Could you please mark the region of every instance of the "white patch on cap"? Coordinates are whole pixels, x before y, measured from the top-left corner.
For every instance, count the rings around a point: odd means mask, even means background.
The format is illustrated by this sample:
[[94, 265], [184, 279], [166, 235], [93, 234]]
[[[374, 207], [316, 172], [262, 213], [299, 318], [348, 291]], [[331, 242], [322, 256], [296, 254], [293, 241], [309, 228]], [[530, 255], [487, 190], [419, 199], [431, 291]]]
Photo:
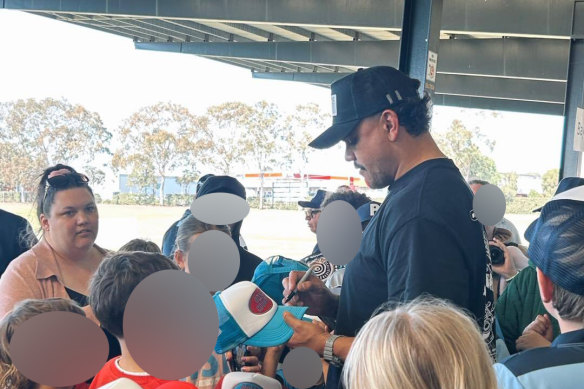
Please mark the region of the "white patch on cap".
[[398, 100], [402, 101], [400, 100], [404, 100], [403, 99], [398, 90], [395, 90], [395, 93], [398, 99]]
[[392, 103], [393, 105], [393, 100], [390, 95], [389, 92], [387, 95], [386, 93], [386, 97], [391, 105]]
[[336, 94], [334, 94], [331, 96], [332, 108], [332, 116], [337, 116], [337, 98]]
[[370, 205], [370, 216], [374, 216], [376, 212], [377, 212], [381, 205], [373, 203], [371, 204]]
[[264, 297], [272, 302], [272, 306], [269, 310], [262, 314], [255, 314], [250, 310], [249, 305], [250, 300], [256, 290], [260, 290], [257, 285], [248, 281], [242, 281], [231, 286], [220, 293], [219, 297], [226, 309], [231, 315], [242, 330], [248, 337], [252, 337], [264, 327], [272, 318], [276, 312], [278, 305], [266, 295]]
[[576, 187], [558, 194], [551, 199], [550, 201], [561, 200], [567, 200], [584, 201], [584, 186], [579, 186], [577, 187]]

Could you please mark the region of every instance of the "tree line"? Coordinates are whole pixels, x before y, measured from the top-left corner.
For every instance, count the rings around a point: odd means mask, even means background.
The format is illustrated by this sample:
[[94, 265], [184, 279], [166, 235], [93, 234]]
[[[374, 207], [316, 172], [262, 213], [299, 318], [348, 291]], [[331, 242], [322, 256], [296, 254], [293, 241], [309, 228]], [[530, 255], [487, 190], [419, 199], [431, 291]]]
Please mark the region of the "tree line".
[[[312, 149], [307, 146], [310, 140], [330, 124], [330, 117], [315, 103], [300, 105], [291, 113], [285, 113], [276, 105], [265, 101], [249, 104], [238, 102], [229, 102], [209, 107], [202, 115], [195, 115], [186, 107], [169, 102], [162, 102], [142, 108], [128, 116], [114, 129], [105, 128], [99, 114], [64, 99], [47, 98], [42, 100], [30, 99], [0, 103], [0, 190], [21, 193], [21, 202], [24, 193], [33, 191], [36, 178], [44, 168], [59, 162], [74, 165], [87, 174], [95, 185], [103, 183], [109, 168], [115, 173], [129, 173], [128, 184], [144, 194], [157, 187], [159, 203], [164, 204], [164, 183], [167, 176], [178, 176], [179, 183], [185, 187], [196, 182], [200, 175], [211, 171], [221, 174], [232, 174], [242, 168], [262, 174], [273, 170], [291, 170], [305, 174]], [[518, 175], [514, 172], [502, 173], [497, 170], [496, 163], [484, 150], [493, 151], [496, 142], [484, 135], [479, 128], [467, 128], [462, 121], [455, 119], [447, 130], [435, 138], [442, 151], [456, 163], [465, 179], [480, 178], [500, 186], [509, 202], [516, 196]], [[542, 176], [544, 196], [554, 192], [557, 182], [557, 171], [548, 171]], [[259, 197], [260, 205], [263, 200], [263, 180], [261, 180]]]
[[171, 175], [178, 175], [180, 184], [187, 186], [197, 181], [200, 175], [210, 171], [225, 174], [232, 174], [243, 166], [262, 174], [272, 170], [289, 169], [304, 171], [311, 151], [307, 143], [326, 126], [330, 119], [315, 103], [300, 105], [291, 113], [285, 113], [275, 104], [262, 101], [252, 105], [240, 102], [229, 102], [209, 107], [203, 115], [196, 115], [183, 106], [166, 101], [142, 108], [130, 115], [115, 129], [106, 129], [98, 113], [63, 99], [46, 98], [41, 100], [25, 99], [0, 103], [0, 190], [23, 193], [32, 191], [39, 173], [46, 167], [60, 162], [79, 166], [96, 185], [104, 182], [106, 171], [111, 168], [114, 173], [129, 172], [129, 185], [143, 191], [158, 187], [159, 204], [164, 204], [164, 179]]

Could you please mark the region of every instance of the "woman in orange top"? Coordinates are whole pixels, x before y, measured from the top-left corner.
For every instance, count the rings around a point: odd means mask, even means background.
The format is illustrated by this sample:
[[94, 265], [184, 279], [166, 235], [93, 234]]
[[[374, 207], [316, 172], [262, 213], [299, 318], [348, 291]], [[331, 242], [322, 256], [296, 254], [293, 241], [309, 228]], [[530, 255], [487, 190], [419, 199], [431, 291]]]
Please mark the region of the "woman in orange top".
[[[41, 298], [60, 297], [73, 299], [81, 306], [86, 306], [89, 280], [106, 254], [104, 250], [94, 244], [98, 231], [98, 212], [93, 193], [86, 176], [65, 165], [58, 164], [45, 170], [41, 176], [37, 191], [37, 214], [41, 227], [42, 238], [35, 246], [12, 261], [0, 279], [0, 318], [11, 311], [16, 302], [29, 298]], [[90, 310], [86, 309], [88, 316], [92, 317]]]

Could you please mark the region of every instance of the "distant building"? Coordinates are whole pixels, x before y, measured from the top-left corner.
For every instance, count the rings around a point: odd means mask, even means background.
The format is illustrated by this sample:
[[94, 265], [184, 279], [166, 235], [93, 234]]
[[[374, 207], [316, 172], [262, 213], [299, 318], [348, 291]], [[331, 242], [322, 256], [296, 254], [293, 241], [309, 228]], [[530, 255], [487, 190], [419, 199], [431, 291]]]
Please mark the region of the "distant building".
[[[339, 186], [346, 185], [352, 189], [367, 194], [372, 198], [383, 199], [388, 192], [385, 190], [373, 190], [367, 187], [362, 177], [341, 176], [310, 174], [302, 174], [295, 173], [291, 174], [278, 172], [264, 172], [263, 185], [264, 199], [272, 203], [277, 202], [295, 203], [300, 200], [304, 200], [314, 195], [318, 189], [324, 189], [332, 192], [336, 191]], [[259, 197], [260, 185], [261, 181], [259, 173], [248, 173], [241, 176], [237, 177], [246, 188], [248, 198]]]
[[[196, 186], [195, 182], [187, 186], [178, 182], [179, 177], [173, 176], [165, 177], [164, 186], [164, 195], [185, 194], [194, 195]], [[144, 193], [144, 189], [139, 188], [135, 186], [131, 186], [129, 183], [129, 174], [119, 174], [119, 193], [132, 193], [136, 194], [140, 193]], [[158, 196], [159, 185], [146, 188], [146, 193]], [[160, 181], [160, 177], [157, 177], [157, 181]]]
[[517, 185], [517, 195], [524, 197], [528, 196], [531, 191], [534, 191], [541, 194], [542, 192], [542, 177], [538, 174], [518, 174]]

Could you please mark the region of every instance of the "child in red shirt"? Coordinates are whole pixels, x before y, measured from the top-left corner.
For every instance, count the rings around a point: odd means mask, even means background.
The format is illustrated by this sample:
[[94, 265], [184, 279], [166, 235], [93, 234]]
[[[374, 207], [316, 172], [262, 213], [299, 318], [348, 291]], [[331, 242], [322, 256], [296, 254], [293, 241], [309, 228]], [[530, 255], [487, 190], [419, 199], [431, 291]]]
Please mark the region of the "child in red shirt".
[[128, 351], [123, 334], [123, 317], [126, 304], [134, 288], [144, 279], [155, 272], [165, 270], [178, 270], [177, 266], [163, 255], [155, 253], [137, 252], [121, 252], [106, 259], [101, 263], [90, 284], [90, 305], [102, 326], [115, 335], [119, 342], [122, 352], [120, 357], [114, 358], [107, 362], [93, 380], [90, 389], [96, 389], [122, 377], [131, 379], [145, 389], [154, 389], [164, 384], [170, 384], [174, 383], [188, 385], [193, 389], [197, 389], [194, 385], [177, 381], [171, 381], [160, 379], [150, 375], [138, 366]]

